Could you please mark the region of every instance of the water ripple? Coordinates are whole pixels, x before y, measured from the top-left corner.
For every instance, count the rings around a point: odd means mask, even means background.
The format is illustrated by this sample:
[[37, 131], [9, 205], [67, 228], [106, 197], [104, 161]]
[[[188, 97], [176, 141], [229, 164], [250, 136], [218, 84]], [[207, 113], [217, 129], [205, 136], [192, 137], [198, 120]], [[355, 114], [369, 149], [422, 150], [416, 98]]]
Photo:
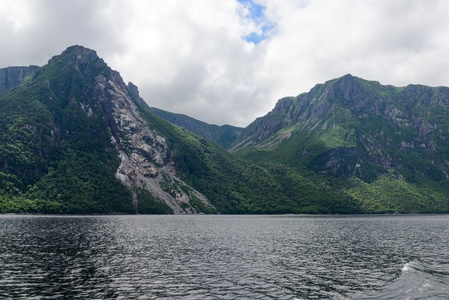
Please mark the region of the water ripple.
[[443, 216], [205, 216], [0, 216], [0, 298], [13, 299], [259, 299], [390, 299], [449, 298], [449, 264], [449, 252], [447, 245], [449, 238], [449, 217]]

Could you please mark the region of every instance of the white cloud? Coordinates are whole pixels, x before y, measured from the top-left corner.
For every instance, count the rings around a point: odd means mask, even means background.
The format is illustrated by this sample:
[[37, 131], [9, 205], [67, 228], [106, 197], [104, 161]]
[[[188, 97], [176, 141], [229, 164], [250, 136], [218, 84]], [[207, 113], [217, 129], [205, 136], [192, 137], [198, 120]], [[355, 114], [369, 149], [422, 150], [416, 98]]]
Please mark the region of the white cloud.
[[[283, 84], [285, 93], [293, 92], [294, 90], [305, 91], [314, 84], [349, 73], [358, 76], [380, 81], [386, 84], [404, 85], [414, 81], [432, 85], [446, 84], [448, 78], [441, 66], [431, 71], [432, 67], [447, 59], [437, 53], [449, 50], [447, 44], [449, 16], [448, 2], [442, 1], [356, 1], [349, 0], [338, 1], [315, 0], [304, 2], [304, 6], [293, 9], [277, 1], [267, 2], [268, 7], [279, 16], [278, 22], [279, 34], [268, 47], [267, 61], [269, 69], [273, 71], [282, 66], [285, 71], [284, 76], [276, 74], [276, 78]], [[296, 73], [297, 82], [287, 79]], [[432, 72], [432, 76], [425, 76], [425, 72]]]
[[119, 69], [125, 78], [132, 81], [139, 86], [143, 97], [150, 105], [176, 112], [184, 113], [211, 123], [234, 123], [248, 124], [248, 110], [255, 117], [254, 113], [263, 114], [267, 109], [259, 110], [246, 100], [256, 93], [253, 76], [258, 67], [257, 61], [262, 58], [256, 48], [241, 38], [256, 27], [241, 16], [242, 5], [233, 1], [175, 1], [170, 5], [149, 5], [144, 2], [133, 2], [131, 9], [134, 13], [135, 19], [129, 23], [124, 38], [129, 47], [126, 51], [127, 60], [120, 56], [112, 63]]
[[[257, 4], [265, 6], [262, 16], [251, 16], [250, 5], [236, 1], [184, 0], [151, 1], [129, 0], [83, 0], [75, 1], [45, 0], [0, 0], [0, 44], [0, 68], [12, 65], [44, 64], [52, 56], [58, 54], [70, 45], [79, 44], [96, 50], [111, 67], [119, 71], [125, 79], [138, 85], [142, 96], [150, 105], [171, 111], [186, 114], [210, 123], [239, 125], [243, 126], [272, 109], [278, 98], [306, 92], [316, 84], [349, 73], [364, 78], [398, 86], [414, 83], [433, 85], [449, 85], [449, 57], [449, 2], [442, 0], [361, 0], [252, 0]], [[255, 45], [245, 40], [251, 33], [262, 34], [267, 23], [274, 27], [263, 35], [265, 39]]]

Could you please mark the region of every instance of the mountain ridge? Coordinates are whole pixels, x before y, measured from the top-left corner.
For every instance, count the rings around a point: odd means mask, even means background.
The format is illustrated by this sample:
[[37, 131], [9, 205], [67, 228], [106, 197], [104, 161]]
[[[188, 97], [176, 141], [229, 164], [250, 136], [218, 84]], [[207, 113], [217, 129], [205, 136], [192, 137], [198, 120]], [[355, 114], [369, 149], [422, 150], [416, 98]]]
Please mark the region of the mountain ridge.
[[[193, 133], [197, 134], [209, 140], [216, 142], [226, 148], [235, 141], [243, 130], [243, 128], [230, 125], [224, 125], [220, 126], [206, 123], [183, 114], [178, 114], [162, 110], [148, 105], [143, 98], [140, 97], [138, 87], [131, 82], [130, 82], [125, 86], [128, 91], [140, 105], [166, 120]], [[33, 65], [26, 67], [8, 67], [0, 69], [0, 94], [15, 88], [29, 75], [41, 67]]]
[[113, 70], [92, 50], [79, 46], [72, 46], [50, 60], [10, 92], [0, 98], [0, 212], [79, 213], [173, 213], [180, 214], [203, 213], [286, 213], [315, 212], [358, 212], [358, 208], [348, 196], [340, 200], [331, 189], [322, 190], [312, 183], [307, 190], [313, 194], [319, 194], [323, 201], [316, 200], [311, 195], [303, 194], [293, 197], [283, 187], [283, 171], [278, 169], [276, 175], [257, 165], [234, 157], [218, 145], [162, 119], [140, 104], [130, 84], [126, 85], [118, 72]]
[[[104, 213], [398, 213], [449, 212], [449, 118], [449, 88], [412, 85], [400, 88], [362, 79], [349, 74], [315, 86], [307, 93], [280, 99], [271, 111], [245, 128], [213, 126], [189, 117], [152, 108], [140, 97], [137, 86], [131, 83], [125, 84], [119, 73], [113, 70], [92, 50], [79, 46], [73, 46], [50, 59], [48, 64], [17, 80], [0, 97], [0, 212]], [[179, 126], [188, 127], [194, 134]], [[213, 141], [227, 148], [228, 152]]]
[[294, 168], [299, 173], [309, 172], [322, 175], [322, 179], [331, 181], [335, 178], [341, 179], [341, 191], [349, 194], [359, 200], [368, 211], [424, 211], [430, 206], [434, 206], [428, 211], [448, 211], [448, 195], [446, 191], [449, 170], [448, 157], [449, 121], [447, 117], [449, 110], [449, 87], [428, 87], [421, 85], [410, 85], [400, 88], [382, 85], [375, 81], [369, 81], [348, 75], [315, 86], [310, 92], [279, 100], [274, 109], [248, 126], [241, 135], [241, 140], [231, 150], [238, 156], [257, 163], [277, 161]]
[[191, 132], [199, 135], [207, 139], [215, 142], [219, 144], [225, 148], [228, 148], [239, 136], [244, 129], [244, 128], [234, 126], [230, 125], [222, 125], [220, 126], [207, 123], [193, 118], [183, 114], [178, 114], [169, 112], [153, 107], [147, 108], [152, 112], [164, 119], [170, 122]]

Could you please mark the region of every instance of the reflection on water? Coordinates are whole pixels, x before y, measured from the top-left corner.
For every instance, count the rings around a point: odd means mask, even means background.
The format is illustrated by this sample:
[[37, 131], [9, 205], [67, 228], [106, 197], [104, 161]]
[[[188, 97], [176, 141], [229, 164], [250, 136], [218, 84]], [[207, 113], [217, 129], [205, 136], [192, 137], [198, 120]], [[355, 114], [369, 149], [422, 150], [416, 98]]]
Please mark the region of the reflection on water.
[[449, 264], [449, 216], [0, 216], [0, 298], [47, 299], [69, 298], [88, 299], [120, 298], [159, 299], [303, 299], [317, 298], [344, 299], [350, 298], [383, 299], [423, 298], [444, 299], [449, 298]]

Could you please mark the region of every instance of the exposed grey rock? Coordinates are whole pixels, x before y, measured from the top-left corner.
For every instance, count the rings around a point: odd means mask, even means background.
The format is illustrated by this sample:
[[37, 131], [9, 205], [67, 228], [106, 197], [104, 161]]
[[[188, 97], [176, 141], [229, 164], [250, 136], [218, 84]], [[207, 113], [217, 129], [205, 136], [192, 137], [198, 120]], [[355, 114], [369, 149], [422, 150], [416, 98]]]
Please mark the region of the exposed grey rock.
[[140, 112], [130, 95], [129, 88], [128, 90], [117, 72], [112, 72], [108, 78], [101, 74], [95, 78], [95, 86], [96, 94], [104, 110], [109, 112], [112, 119], [108, 120], [112, 134], [111, 143], [119, 150], [121, 163], [116, 173], [116, 177], [132, 191], [137, 211], [137, 202], [136, 189], [141, 188], [146, 189], [156, 198], [167, 204], [175, 214], [190, 213], [198, 213], [195, 209], [189, 205], [191, 196], [200, 199], [207, 207], [213, 207], [206, 197], [191, 187], [189, 187], [190, 195], [180, 188], [167, 189], [162, 187], [163, 182], [173, 187], [189, 186], [176, 175], [176, 171], [171, 158], [171, 154], [166, 139], [150, 129], [147, 122], [140, 116]]

